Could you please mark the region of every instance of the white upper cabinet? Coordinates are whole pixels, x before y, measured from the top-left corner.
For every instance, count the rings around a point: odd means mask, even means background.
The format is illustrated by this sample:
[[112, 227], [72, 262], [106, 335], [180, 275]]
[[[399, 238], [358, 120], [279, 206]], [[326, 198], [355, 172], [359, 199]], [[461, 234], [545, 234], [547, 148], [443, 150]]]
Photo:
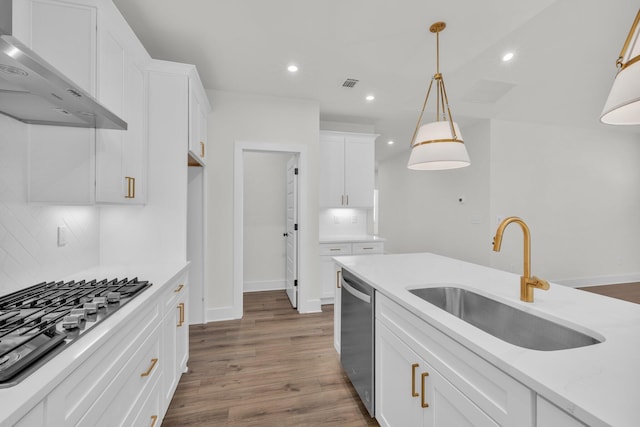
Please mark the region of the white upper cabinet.
[[29, 125], [29, 201], [37, 202], [80, 204], [105, 203], [146, 203], [146, 152], [147, 148], [145, 75], [142, 70], [149, 58], [142, 46], [112, 3], [100, 0], [80, 2], [53, 0], [14, 0], [14, 34], [84, 90], [96, 97], [107, 108], [127, 122], [128, 130], [111, 130]]
[[320, 131], [320, 171], [319, 194], [319, 208], [341, 207], [350, 208], [373, 208], [375, 153], [375, 140], [378, 135], [325, 131]]
[[189, 164], [193, 166], [204, 166], [206, 162], [207, 126], [207, 116], [210, 111], [210, 107], [200, 80], [196, 78], [189, 78], [189, 139], [188, 144]]
[[146, 170], [147, 136], [145, 128], [145, 75], [113, 31], [108, 30], [108, 25], [103, 25], [99, 35], [100, 45], [99, 54], [99, 83], [98, 94], [101, 101], [108, 109], [120, 116], [128, 123], [127, 131], [107, 129], [97, 129], [96, 172], [96, 201], [100, 203], [118, 203], [141, 204], [146, 203]]
[[[97, 11], [95, 7], [57, 1], [15, 0], [13, 4], [15, 18], [14, 23], [14, 35], [85, 90], [95, 96], [96, 80], [96, 71]], [[53, 126], [29, 125], [29, 200], [43, 202], [84, 203], [93, 201], [95, 196], [94, 178], [95, 174], [95, 130]]]

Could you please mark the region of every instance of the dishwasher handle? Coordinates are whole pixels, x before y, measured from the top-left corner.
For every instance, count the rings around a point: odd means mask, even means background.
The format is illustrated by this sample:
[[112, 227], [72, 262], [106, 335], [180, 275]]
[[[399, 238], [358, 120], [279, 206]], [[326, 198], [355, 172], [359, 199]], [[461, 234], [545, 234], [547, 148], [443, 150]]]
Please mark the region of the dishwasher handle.
[[364, 302], [368, 304], [371, 304], [371, 296], [356, 289], [350, 285], [348, 283], [344, 278], [344, 275], [341, 279], [343, 289], [345, 290], [355, 297]]

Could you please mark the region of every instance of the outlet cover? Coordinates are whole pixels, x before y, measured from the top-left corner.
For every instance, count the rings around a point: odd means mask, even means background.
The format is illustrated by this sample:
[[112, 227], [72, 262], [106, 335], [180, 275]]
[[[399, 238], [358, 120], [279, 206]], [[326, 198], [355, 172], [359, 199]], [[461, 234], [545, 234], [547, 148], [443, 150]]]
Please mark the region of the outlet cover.
[[66, 226], [58, 226], [57, 233], [57, 243], [59, 247], [65, 246], [67, 243], [67, 232], [68, 230]]

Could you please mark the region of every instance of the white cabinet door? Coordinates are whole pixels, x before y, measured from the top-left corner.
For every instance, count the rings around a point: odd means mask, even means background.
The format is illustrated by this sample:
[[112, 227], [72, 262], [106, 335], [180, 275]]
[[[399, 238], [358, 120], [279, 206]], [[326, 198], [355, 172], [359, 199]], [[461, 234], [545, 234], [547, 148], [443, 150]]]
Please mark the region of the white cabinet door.
[[350, 208], [373, 208], [375, 153], [374, 143], [376, 135], [323, 131], [320, 135], [320, 148], [319, 208], [339, 207]]
[[190, 77], [189, 82], [189, 137], [188, 148], [190, 160], [195, 161], [192, 165], [205, 165], [207, 129], [206, 117], [208, 109], [199, 92], [199, 86], [197, 81]]
[[[146, 202], [146, 163], [147, 142], [145, 124], [145, 81], [144, 74], [127, 52], [124, 46], [115, 35], [105, 27], [100, 32], [99, 88], [98, 92], [101, 102], [114, 113], [122, 117], [128, 124], [128, 130], [96, 129], [97, 137], [96, 170], [96, 201], [100, 203], [141, 204]], [[109, 25], [104, 23], [104, 27]]]
[[421, 359], [381, 323], [377, 320], [376, 327], [375, 351], [376, 377], [375, 385], [376, 389], [376, 418], [381, 425], [389, 427], [404, 426], [423, 426], [423, 410], [420, 403], [420, 384], [416, 378], [419, 374], [420, 363]]
[[344, 138], [340, 136], [324, 136], [321, 138], [319, 151], [320, 155], [319, 203], [319, 208], [338, 207], [342, 207], [344, 203], [344, 176], [345, 172], [344, 155]]
[[165, 407], [169, 406], [174, 393], [182, 374], [186, 370], [188, 357], [188, 322], [187, 318], [186, 305], [188, 298], [188, 290], [186, 278], [182, 278], [171, 290], [170, 288], [165, 298], [165, 313], [162, 330], [163, 330], [164, 374], [163, 398]]
[[[86, 91], [95, 95], [96, 71], [96, 8], [59, 1], [13, 1], [14, 15], [21, 17], [14, 25], [14, 34], [41, 56]], [[76, 204], [84, 204], [93, 202], [95, 195], [94, 179], [95, 175], [95, 130], [53, 126], [33, 125], [29, 127], [29, 200], [40, 202], [56, 202]]]
[[498, 427], [497, 423], [493, 420], [450, 383], [426, 361], [414, 352], [381, 322], [376, 323], [376, 416], [381, 425], [390, 427], [404, 425], [432, 427]]
[[345, 144], [345, 180], [344, 184], [345, 192], [345, 206], [351, 208], [373, 208], [374, 184], [374, 169], [375, 165], [373, 140], [369, 137], [364, 138], [360, 137], [347, 137]]

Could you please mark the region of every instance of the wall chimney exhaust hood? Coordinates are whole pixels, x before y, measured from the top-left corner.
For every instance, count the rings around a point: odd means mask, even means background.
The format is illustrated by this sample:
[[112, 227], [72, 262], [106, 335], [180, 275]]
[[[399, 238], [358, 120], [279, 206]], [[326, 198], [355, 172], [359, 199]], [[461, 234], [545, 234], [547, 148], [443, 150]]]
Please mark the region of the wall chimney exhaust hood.
[[0, 113], [29, 124], [127, 130], [127, 123], [102, 105], [95, 99], [12, 35], [12, 0], [0, 0]]

